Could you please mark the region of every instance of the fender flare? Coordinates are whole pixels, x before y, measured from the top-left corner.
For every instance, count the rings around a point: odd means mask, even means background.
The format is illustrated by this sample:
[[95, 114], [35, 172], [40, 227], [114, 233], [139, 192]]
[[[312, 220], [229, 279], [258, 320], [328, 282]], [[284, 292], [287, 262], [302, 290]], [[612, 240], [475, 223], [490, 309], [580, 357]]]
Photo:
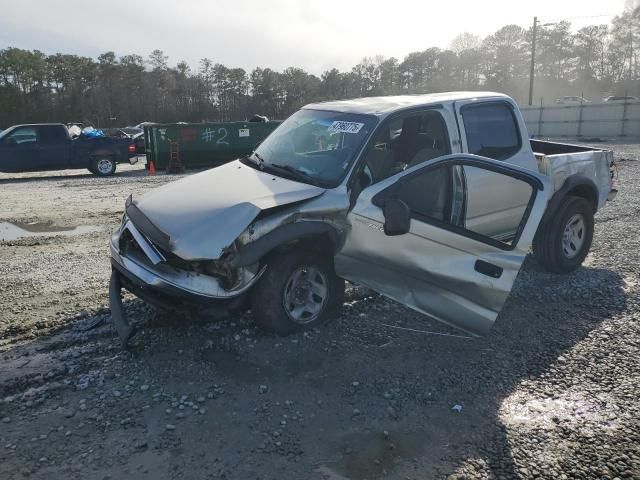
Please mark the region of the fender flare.
[[91, 150], [87, 155], [89, 162], [89, 166], [95, 160], [104, 157], [108, 157], [112, 159], [115, 163], [119, 163], [118, 154], [117, 152], [106, 147], [99, 147], [94, 150]]
[[97, 148], [97, 149], [90, 151], [88, 155], [92, 159], [103, 156], [114, 157], [114, 159], [117, 155], [117, 153], [112, 150], [110, 150], [107, 148]]
[[590, 178], [580, 175], [572, 175], [566, 179], [563, 185], [552, 197], [548, 204], [539, 226], [538, 231], [543, 227], [547, 225], [560, 209], [566, 197], [571, 194], [575, 194], [584, 198], [590, 202], [595, 213], [598, 207], [598, 189], [596, 185]]
[[329, 236], [334, 247], [338, 245], [339, 235], [335, 228], [330, 224], [320, 221], [302, 221], [298, 222], [286, 224], [276, 228], [262, 237], [242, 247], [230, 262], [234, 267], [241, 267], [251, 265], [257, 262], [267, 254], [276, 248], [294, 241], [297, 241], [326, 234]]

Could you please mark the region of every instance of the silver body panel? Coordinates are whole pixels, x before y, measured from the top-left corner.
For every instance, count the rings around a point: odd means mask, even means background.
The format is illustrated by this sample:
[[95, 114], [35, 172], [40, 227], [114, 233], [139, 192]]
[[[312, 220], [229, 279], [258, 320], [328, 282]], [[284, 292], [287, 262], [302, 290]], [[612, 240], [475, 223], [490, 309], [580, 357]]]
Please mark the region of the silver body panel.
[[264, 173], [235, 161], [214, 169], [208, 170], [165, 185], [148, 193], [136, 201], [136, 205], [155, 226], [171, 238], [172, 253], [185, 260], [217, 259], [230, 244], [239, 236], [261, 211], [312, 198], [323, 193], [325, 189]]
[[575, 175], [581, 175], [593, 181], [598, 189], [598, 208], [601, 208], [608, 200], [610, 189], [610, 172], [609, 168], [613, 160], [613, 152], [605, 150], [596, 151], [580, 152], [566, 154], [545, 155], [537, 154], [535, 155], [538, 165], [538, 170], [549, 178], [551, 182], [551, 187], [554, 192], [560, 189], [568, 178]]
[[[422, 170], [444, 159], [435, 159], [365, 189], [348, 216], [350, 230], [344, 246], [335, 258], [336, 273], [348, 280], [368, 286], [374, 290], [445, 323], [455, 326], [475, 335], [483, 335], [489, 331], [508, 296], [523, 261], [529, 250], [549, 197], [549, 184], [544, 176], [516, 167], [519, 171], [537, 179], [543, 184], [543, 190], [538, 191], [525, 226], [513, 250], [505, 250], [413, 218], [409, 234], [388, 237], [384, 232], [384, 212], [372, 202], [374, 196], [414, 170]], [[474, 266], [478, 259], [503, 269], [499, 278], [491, 278], [477, 271]], [[483, 158], [485, 164], [503, 167], [502, 163]], [[472, 156], [450, 155], [454, 159]]]
[[[468, 195], [475, 200], [469, 202], [469, 216], [475, 227], [484, 232], [495, 231], [507, 231], [512, 219], [517, 216], [527, 202], [517, 184], [513, 182], [504, 182], [499, 178], [489, 175], [484, 172], [477, 171], [473, 173], [478, 177]], [[469, 152], [465, 126], [462, 111], [465, 106], [476, 104], [478, 101], [501, 102], [511, 105], [519, 132], [526, 132], [526, 126], [514, 101], [509, 98], [502, 97], [482, 96], [481, 97], [461, 99], [454, 102], [456, 118], [460, 124], [461, 143], [463, 152]], [[505, 162], [530, 170], [537, 171], [536, 164], [530, 144], [524, 135], [519, 150], [511, 155]], [[490, 195], [486, 192], [501, 192], [498, 194]]]

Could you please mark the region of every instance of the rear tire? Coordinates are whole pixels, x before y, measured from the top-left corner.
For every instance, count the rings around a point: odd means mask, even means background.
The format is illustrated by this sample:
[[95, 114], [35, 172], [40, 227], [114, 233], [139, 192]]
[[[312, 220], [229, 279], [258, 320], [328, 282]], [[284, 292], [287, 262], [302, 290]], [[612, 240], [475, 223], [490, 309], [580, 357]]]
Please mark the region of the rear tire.
[[93, 173], [98, 176], [104, 177], [113, 175], [116, 170], [116, 163], [114, 159], [110, 157], [106, 156], [97, 157], [92, 160], [89, 170]]
[[329, 320], [338, 312], [344, 301], [345, 282], [335, 274], [332, 257], [297, 248], [274, 256], [269, 259], [267, 270], [256, 286], [252, 289], [250, 298], [251, 308], [257, 323], [264, 330], [282, 336], [313, 328]]
[[591, 204], [585, 198], [573, 196], [567, 196], [563, 204], [552, 218], [534, 240], [533, 247], [534, 254], [539, 263], [548, 271], [559, 273], [569, 273], [581, 265], [589, 252], [593, 238], [594, 226], [594, 216]]

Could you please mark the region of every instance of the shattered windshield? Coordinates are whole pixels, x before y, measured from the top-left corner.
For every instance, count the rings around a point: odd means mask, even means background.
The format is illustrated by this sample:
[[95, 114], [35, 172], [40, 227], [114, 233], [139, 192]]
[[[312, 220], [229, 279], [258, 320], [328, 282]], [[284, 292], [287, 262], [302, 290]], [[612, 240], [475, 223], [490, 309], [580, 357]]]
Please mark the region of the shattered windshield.
[[250, 157], [260, 167], [273, 173], [307, 183], [335, 187], [345, 175], [359, 150], [377, 122], [375, 116], [305, 109], [299, 111], [290, 117], [269, 136], [265, 140]]

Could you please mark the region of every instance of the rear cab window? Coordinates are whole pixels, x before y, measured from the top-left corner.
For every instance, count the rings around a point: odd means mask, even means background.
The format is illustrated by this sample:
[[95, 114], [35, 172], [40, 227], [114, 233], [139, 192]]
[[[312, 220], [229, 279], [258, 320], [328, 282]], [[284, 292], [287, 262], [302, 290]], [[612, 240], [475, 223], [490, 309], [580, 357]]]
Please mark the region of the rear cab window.
[[40, 143], [49, 145], [54, 144], [58, 144], [65, 143], [68, 139], [68, 135], [64, 126], [52, 125], [46, 125], [40, 127]]
[[461, 111], [467, 142], [468, 153], [474, 154], [498, 160], [505, 160], [519, 152], [522, 146], [521, 137], [515, 116], [512, 109], [506, 102], [492, 102], [464, 106]]

